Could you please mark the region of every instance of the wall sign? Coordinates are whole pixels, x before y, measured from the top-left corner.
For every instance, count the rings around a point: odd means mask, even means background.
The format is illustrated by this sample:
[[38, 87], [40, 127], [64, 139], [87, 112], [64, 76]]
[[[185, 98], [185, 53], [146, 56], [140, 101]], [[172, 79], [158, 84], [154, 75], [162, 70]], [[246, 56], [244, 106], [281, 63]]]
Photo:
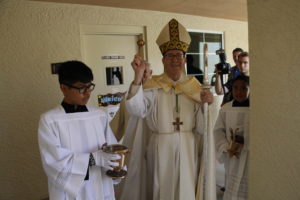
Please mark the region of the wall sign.
[[125, 56], [102, 56], [102, 58], [101, 56], [102, 60], [107, 59], [125, 59]]
[[59, 68], [63, 62], [58, 62], [60, 63], [51, 63], [51, 73], [54, 74], [58, 74], [59, 70]]
[[122, 92], [118, 92], [118, 93], [111, 94], [111, 93], [103, 95], [98, 95], [98, 103], [99, 107], [105, 107], [109, 105], [115, 105], [119, 104], [122, 100], [126, 92], [120, 93]]

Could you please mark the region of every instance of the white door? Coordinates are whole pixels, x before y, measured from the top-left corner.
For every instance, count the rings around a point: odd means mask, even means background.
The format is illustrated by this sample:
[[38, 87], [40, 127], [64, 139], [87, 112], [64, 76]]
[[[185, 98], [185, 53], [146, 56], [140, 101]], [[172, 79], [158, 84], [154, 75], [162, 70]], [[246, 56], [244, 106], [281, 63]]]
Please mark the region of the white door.
[[98, 95], [102, 94], [101, 95], [110, 93], [123, 92], [127, 91], [130, 84], [133, 79], [134, 75], [132, 68], [130, 64], [134, 56], [138, 51], [137, 42], [139, 38], [139, 35], [113, 34], [87, 34], [82, 36], [82, 41], [83, 59], [86, 64], [92, 69], [94, 76], [94, 82], [96, 85], [95, 89], [92, 94], [90, 100], [88, 104], [98, 106]]

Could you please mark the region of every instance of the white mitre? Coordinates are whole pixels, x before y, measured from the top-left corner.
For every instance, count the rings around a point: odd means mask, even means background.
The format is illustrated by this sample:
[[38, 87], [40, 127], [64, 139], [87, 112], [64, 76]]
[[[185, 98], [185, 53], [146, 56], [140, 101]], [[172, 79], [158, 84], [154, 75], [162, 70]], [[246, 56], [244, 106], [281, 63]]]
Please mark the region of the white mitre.
[[157, 39], [156, 42], [160, 49], [162, 54], [165, 54], [166, 51], [171, 50], [181, 50], [185, 53], [187, 52], [191, 39], [189, 34], [186, 30], [177, 20], [173, 19], [169, 21], [169, 22], [162, 30]]

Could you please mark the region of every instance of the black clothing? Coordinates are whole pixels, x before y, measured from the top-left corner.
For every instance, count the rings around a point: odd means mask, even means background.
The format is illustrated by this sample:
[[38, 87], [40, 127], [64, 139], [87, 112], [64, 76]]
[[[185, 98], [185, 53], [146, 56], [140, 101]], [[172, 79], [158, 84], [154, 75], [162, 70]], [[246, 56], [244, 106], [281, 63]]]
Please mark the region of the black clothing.
[[69, 104], [63, 101], [61, 104], [67, 114], [68, 113], [83, 112], [88, 112], [87, 108], [84, 104], [84, 106], [79, 105], [75, 105]]
[[250, 103], [249, 98], [243, 102], [238, 102], [234, 100], [232, 104], [232, 107], [249, 107], [250, 105]]

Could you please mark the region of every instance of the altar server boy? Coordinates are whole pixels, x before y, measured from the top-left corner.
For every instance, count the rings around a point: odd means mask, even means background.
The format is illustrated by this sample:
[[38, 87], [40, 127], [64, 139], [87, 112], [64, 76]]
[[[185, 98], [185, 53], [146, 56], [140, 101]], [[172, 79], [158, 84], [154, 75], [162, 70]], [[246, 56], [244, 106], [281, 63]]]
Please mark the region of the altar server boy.
[[240, 75], [233, 81], [233, 101], [226, 103], [220, 110], [218, 118], [216, 122], [214, 130], [216, 149], [217, 158], [221, 163], [224, 162], [225, 170], [225, 191], [223, 199], [226, 200], [246, 200], [248, 192], [248, 174], [249, 140], [249, 91], [250, 93], [249, 84], [249, 77], [244, 75]]
[[115, 144], [117, 142], [109, 126], [107, 114], [96, 107], [86, 105], [95, 86], [92, 82], [93, 76], [91, 69], [83, 63], [79, 61], [68, 61], [63, 63], [59, 68], [58, 73], [60, 89], [64, 96], [60, 105], [53, 109], [41, 115], [38, 132], [38, 140], [42, 161], [43, 167], [48, 179], [48, 187], [50, 200], [115, 200], [113, 185], [114, 180], [106, 175], [106, 171], [112, 169], [112, 166], [118, 166], [118, 163], [114, 161], [121, 157], [117, 154], [111, 154], [103, 152], [101, 148], [104, 144]]

